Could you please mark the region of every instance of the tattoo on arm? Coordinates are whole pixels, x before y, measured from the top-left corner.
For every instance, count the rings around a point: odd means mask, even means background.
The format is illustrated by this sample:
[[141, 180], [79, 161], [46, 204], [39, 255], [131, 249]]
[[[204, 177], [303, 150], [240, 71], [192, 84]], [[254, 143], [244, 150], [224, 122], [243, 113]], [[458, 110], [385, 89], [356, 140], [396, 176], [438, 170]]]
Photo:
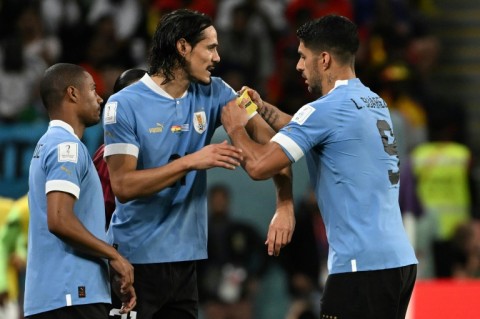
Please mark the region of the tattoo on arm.
[[265, 104], [259, 112], [263, 119], [272, 127], [276, 126], [275, 125], [275, 124], [279, 118], [279, 115], [274, 108], [266, 105]]

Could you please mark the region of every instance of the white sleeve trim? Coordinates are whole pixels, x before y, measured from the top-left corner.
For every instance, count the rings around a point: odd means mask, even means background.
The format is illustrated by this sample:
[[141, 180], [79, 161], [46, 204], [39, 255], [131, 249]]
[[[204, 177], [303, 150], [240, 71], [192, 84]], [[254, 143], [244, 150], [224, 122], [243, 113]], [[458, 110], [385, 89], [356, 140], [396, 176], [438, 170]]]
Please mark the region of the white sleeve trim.
[[78, 199], [80, 195], [80, 187], [75, 184], [69, 181], [63, 180], [51, 180], [46, 182], [46, 188], [45, 193], [48, 194], [49, 192], [56, 191], [60, 191], [72, 194], [73, 195]]
[[270, 141], [275, 142], [282, 146], [291, 156], [294, 160], [294, 162], [296, 162], [304, 156], [304, 152], [303, 151], [294, 140], [287, 136], [281, 133], [277, 133]]
[[114, 144], [110, 144], [105, 146], [104, 151], [104, 157], [108, 157], [106, 156], [121, 154], [126, 155], [130, 155], [134, 156], [138, 158], [139, 150], [139, 149], [136, 145], [125, 143], [116, 143]]

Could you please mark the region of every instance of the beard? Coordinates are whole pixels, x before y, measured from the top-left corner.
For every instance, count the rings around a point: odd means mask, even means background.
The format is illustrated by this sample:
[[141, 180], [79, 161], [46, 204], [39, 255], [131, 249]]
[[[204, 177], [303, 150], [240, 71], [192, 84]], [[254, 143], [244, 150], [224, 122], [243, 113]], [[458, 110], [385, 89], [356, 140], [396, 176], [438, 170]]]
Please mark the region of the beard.
[[184, 68], [185, 71], [188, 76], [190, 82], [202, 85], [210, 85], [211, 83], [211, 76], [208, 77], [208, 81], [205, 81], [196, 77], [192, 74], [192, 69], [191, 64], [190, 62], [186, 62], [186, 64]]

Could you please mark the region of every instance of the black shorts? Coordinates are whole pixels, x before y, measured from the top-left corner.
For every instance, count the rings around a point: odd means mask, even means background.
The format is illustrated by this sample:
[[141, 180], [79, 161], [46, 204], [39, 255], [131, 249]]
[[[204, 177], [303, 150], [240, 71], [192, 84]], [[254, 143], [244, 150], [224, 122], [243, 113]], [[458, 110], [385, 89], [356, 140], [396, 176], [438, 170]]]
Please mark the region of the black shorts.
[[321, 313], [320, 318], [355, 319], [401, 319], [405, 318], [408, 306], [416, 278], [417, 268], [415, 264], [403, 267], [373, 271], [368, 271], [345, 273], [329, 275], [326, 282], [324, 292], [321, 301]]
[[[161, 263], [151, 264], [133, 264], [134, 268], [134, 285], [137, 297], [137, 305], [129, 315], [128, 318], [147, 319], [163, 319], [167, 318], [184, 319], [194, 319], [198, 317], [198, 293], [197, 286], [196, 265], [195, 261], [188, 261], [184, 262]], [[112, 299], [113, 307], [117, 309], [121, 308], [121, 303], [112, 292]], [[112, 314], [117, 313], [115, 310], [111, 312], [111, 318], [121, 317]]]
[[108, 319], [108, 309], [110, 308], [110, 304], [100, 303], [93, 303], [95, 304], [77, 305], [59, 308], [51, 311], [44, 312], [26, 317], [24, 319], [63, 319], [67, 318], [72, 319]]

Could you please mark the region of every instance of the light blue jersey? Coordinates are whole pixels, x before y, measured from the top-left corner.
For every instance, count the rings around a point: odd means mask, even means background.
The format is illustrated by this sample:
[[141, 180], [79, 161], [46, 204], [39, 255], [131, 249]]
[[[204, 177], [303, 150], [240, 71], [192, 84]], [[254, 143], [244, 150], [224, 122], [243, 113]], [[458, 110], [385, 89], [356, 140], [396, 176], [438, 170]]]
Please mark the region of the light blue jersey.
[[30, 212], [24, 310], [26, 316], [53, 310], [67, 306], [97, 303], [111, 303], [107, 261], [99, 258], [89, 257], [81, 254], [49, 231], [47, 220], [47, 207], [46, 194], [52, 191], [59, 191], [71, 194], [77, 198], [74, 207], [74, 213], [83, 225], [97, 238], [106, 241], [104, 208], [101, 184], [95, 168], [86, 147], [74, 134], [73, 128], [63, 121], [52, 120], [47, 131], [40, 139], [34, 152], [29, 171], [29, 208]]
[[359, 79], [336, 81], [336, 87], [325, 96], [301, 108], [292, 119], [272, 140], [279, 143], [293, 163], [305, 154], [309, 170], [310, 178], [326, 228], [329, 245], [328, 268], [331, 274], [338, 273], [396, 268], [417, 263], [414, 251], [405, 233], [398, 202], [399, 184], [399, 164], [389, 111], [385, 102], [376, 94], [362, 84]]
[[[221, 124], [220, 119], [222, 107], [236, 97], [234, 90], [220, 79], [213, 77], [210, 86], [192, 83], [186, 93], [180, 98], [172, 98], [155, 83], [149, 75], [145, 75], [140, 81], [127, 87], [109, 98], [104, 111], [105, 157], [116, 154], [127, 154], [137, 157], [137, 169], [141, 170], [163, 166], [183, 156], [200, 150], [209, 143], [216, 128]], [[196, 170], [188, 173], [173, 185], [149, 197], [136, 199], [123, 204], [117, 200], [108, 233], [109, 240], [118, 247], [119, 252], [133, 263], [155, 263], [207, 259], [206, 170]]]

